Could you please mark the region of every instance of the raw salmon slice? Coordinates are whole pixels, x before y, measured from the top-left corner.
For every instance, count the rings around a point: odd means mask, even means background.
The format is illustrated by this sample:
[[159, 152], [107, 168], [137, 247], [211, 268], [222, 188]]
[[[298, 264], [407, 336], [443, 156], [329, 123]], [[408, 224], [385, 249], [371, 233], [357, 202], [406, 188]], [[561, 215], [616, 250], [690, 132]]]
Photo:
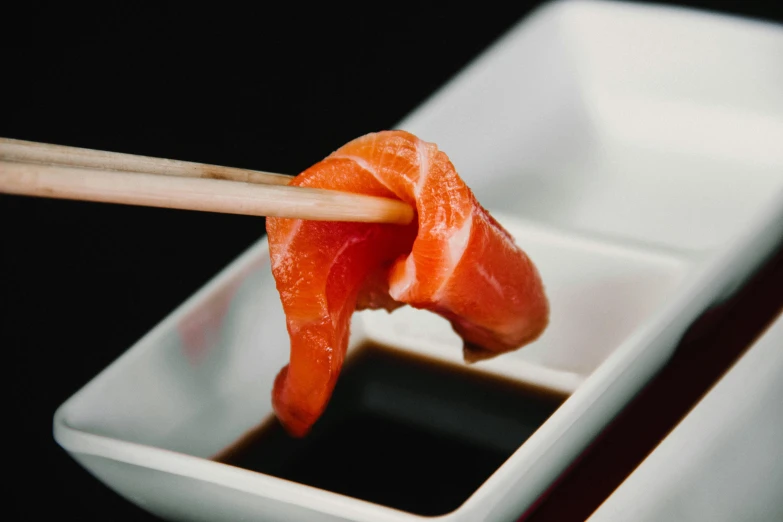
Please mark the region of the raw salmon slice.
[[414, 206], [418, 215], [410, 225], [310, 221], [280, 218], [267, 218], [267, 230], [272, 268], [284, 310], [291, 342], [289, 363], [277, 376], [272, 394], [275, 413], [290, 434], [299, 437], [306, 435], [325, 409], [339, 375], [347, 348], [351, 315], [355, 310], [384, 308], [390, 312], [404, 304], [434, 312], [447, 319], [464, 342], [464, 359], [470, 362], [517, 349], [538, 338], [547, 326], [549, 307], [540, 275], [528, 256], [516, 245], [512, 237], [477, 201], [446, 155], [435, 146], [404, 131], [385, 131], [364, 136], [350, 142], [296, 177], [290, 185], [331, 189], [400, 199]]

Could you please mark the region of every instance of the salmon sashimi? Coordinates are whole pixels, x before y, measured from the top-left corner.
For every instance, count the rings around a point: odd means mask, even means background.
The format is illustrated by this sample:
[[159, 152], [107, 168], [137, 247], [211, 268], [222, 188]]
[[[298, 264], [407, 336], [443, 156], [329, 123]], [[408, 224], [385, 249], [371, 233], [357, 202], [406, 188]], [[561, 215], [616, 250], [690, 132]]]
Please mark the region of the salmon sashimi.
[[383, 131], [355, 139], [294, 178], [290, 185], [338, 190], [402, 200], [416, 208], [416, 219], [409, 225], [314, 221], [280, 218], [267, 218], [267, 230], [272, 269], [286, 318], [291, 343], [289, 364], [276, 377], [273, 392], [273, 407], [278, 418], [292, 436], [305, 436], [326, 408], [339, 375], [347, 349], [351, 316], [356, 309], [385, 309], [391, 311], [406, 304], [445, 317], [464, 342], [464, 358], [468, 363], [520, 348], [538, 338], [548, 325], [549, 305], [539, 273], [527, 255], [515, 243], [513, 238], [477, 201], [446, 155], [435, 146], [403, 131]]

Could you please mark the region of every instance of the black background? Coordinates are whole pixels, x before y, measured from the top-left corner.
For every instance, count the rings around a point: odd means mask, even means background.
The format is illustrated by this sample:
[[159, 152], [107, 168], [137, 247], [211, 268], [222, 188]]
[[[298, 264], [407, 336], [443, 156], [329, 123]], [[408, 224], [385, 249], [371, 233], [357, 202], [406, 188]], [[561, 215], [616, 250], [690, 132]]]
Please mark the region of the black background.
[[[390, 128], [540, 2], [474, 2], [437, 8], [429, 5], [379, 3], [321, 7], [317, 12], [295, 1], [281, 6], [232, 7], [225, 4], [145, 7], [129, 2], [117, 2], [84, 10], [73, 5], [5, 7], [0, 15], [0, 136], [83, 147], [295, 174], [346, 142], [368, 132]], [[11, 499], [4, 520], [45, 520], [50, 509], [79, 520], [155, 520], [115, 494], [73, 462], [52, 438], [52, 412], [63, 402], [265, 232], [263, 218], [5, 196], [0, 196], [1, 263], [0, 268], [0, 348], [4, 357], [4, 475], [11, 479]], [[782, 22], [780, 2], [671, 2]]]

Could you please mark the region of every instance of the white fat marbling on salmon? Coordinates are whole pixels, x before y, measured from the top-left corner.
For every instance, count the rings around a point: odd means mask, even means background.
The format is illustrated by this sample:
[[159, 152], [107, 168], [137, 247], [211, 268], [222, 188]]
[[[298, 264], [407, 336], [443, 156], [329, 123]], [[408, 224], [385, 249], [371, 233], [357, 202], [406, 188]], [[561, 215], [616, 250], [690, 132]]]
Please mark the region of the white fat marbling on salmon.
[[464, 254], [469, 240], [472, 229], [473, 215], [471, 214], [465, 221], [461, 227], [456, 231], [452, 235], [448, 240], [448, 246], [452, 268], [453, 269], [457, 264]]
[[420, 140], [418, 140], [416, 145], [419, 158], [419, 177], [414, 187], [414, 196], [418, 199], [425, 184], [429, 176], [430, 170], [430, 164], [426, 145]]
[[468, 242], [472, 231], [473, 216], [472, 212], [459, 229], [456, 230], [447, 240], [447, 246], [449, 254], [449, 265], [443, 267], [443, 271], [448, 274], [443, 280], [439, 288], [433, 295], [434, 301], [442, 301], [446, 287], [453, 274], [454, 270], [466, 251]]
[[404, 267], [403, 276], [398, 280], [390, 283], [389, 290], [389, 295], [397, 301], [402, 301], [403, 297], [411, 288], [416, 281], [416, 266], [412, 255], [409, 255], [406, 259]]
[[477, 271], [489, 284], [498, 294], [502, 296], [504, 294], [502, 286], [494, 276], [487, 272], [485, 268], [481, 264], [477, 264], [475, 267]]
[[346, 159], [354, 162], [360, 167], [368, 172], [381, 184], [386, 188], [391, 191], [391, 187], [386, 183], [378, 173], [376, 169], [371, 165], [365, 159], [358, 156], [341, 154], [335, 154], [331, 157], [339, 159]]

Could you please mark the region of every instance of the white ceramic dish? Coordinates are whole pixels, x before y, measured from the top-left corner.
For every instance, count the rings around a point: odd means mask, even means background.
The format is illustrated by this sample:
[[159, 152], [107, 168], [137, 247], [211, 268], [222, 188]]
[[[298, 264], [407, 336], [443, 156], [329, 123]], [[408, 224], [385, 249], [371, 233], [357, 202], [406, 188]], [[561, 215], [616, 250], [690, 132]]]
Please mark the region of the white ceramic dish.
[[677, 520], [683, 522], [708, 520], [718, 522], [741, 521], [754, 522], [783, 520], [783, 406], [783, 316], [780, 317], [671, 433], [590, 518], [588, 522]]
[[[477, 365], [482, 369], [575, 393], [460, 508], [437, 519], [453, 521], [504, 521], [518, 518], [621, 408], [666, 362], [680, 337], [697, 316], [735, 290], [783, 238], [783, 93], [779, 87], [783, 71], [783, 29], [771, 25], [675, 9], [607, 2], [566, 1], [550, 4], [528, 17], [398, 126], [440, 145], [482, 203], [508, 227], [541, 270], [552, 302], [552, 323], [543, 337], [529, 348]], [[81, 464], [128, 500], [172, 520], [346, 520], [403, 521], [427, 518], [213, 462], [207, 459], [269, 415], [272, 379], [288, 359], [288, 341], [281, 309], [269, 269], [266, 240], [261, 240], [57, 410], [54, 421], [55, 439]], [[395, 313], [365, 312], [354, 316], [352, 346], [368, 338], [449, 360], [460, 360], [459, 341], [442, 320], [424, 312], [403, 309]]]

